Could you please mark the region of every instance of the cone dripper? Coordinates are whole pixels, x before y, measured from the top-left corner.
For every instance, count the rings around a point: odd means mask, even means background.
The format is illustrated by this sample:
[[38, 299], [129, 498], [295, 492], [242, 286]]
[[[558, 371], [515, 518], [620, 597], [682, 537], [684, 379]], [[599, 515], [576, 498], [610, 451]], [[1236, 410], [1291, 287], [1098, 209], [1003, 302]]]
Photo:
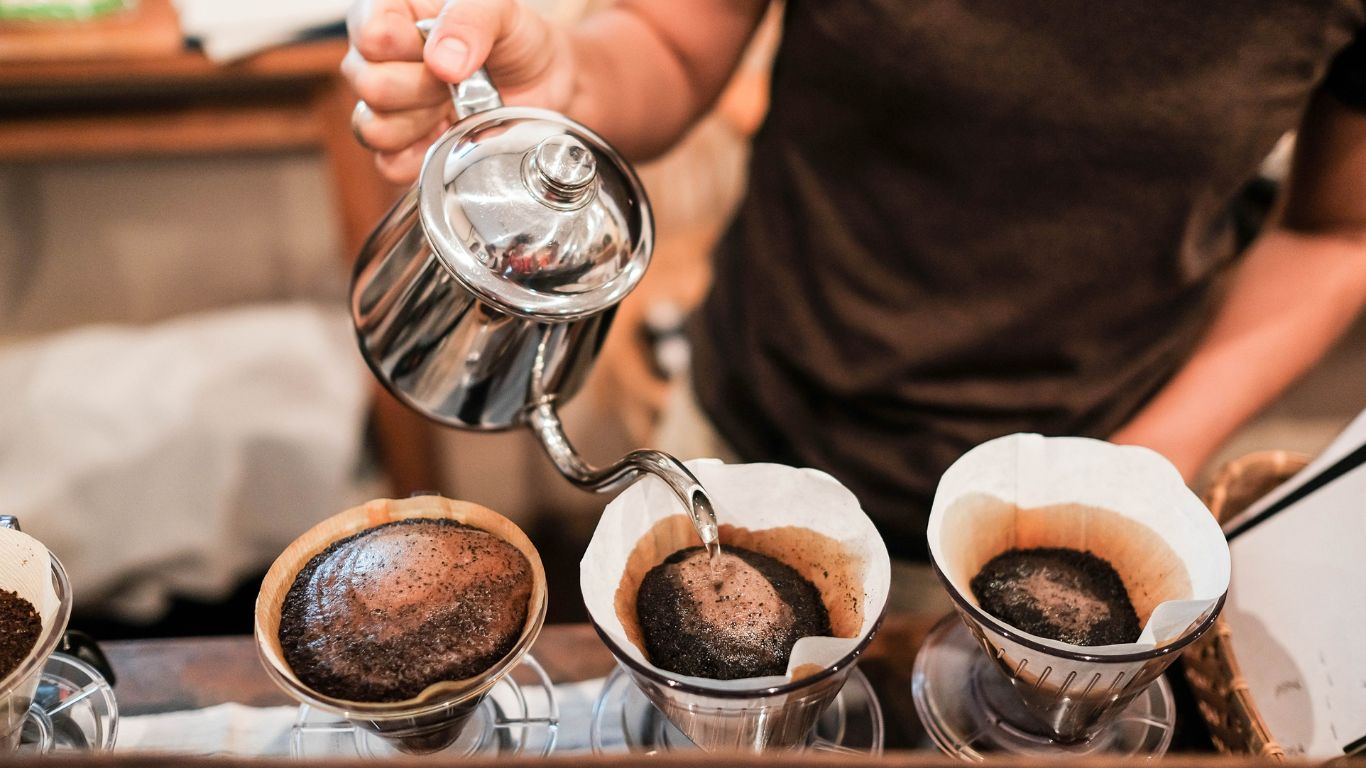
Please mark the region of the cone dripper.
[[[499, 514], [474, 504], [430, 496], [395, 501], [377, 500], [326, 519], [298, 538], [279, 556], [266, 575], [256, 602], [255, 635], [259, 653], [267, 672], [289, 695], [314, 709], [335, 714], [355, 725], [389, 740], [399, 750], [420, 755], [442, 749], [458, 737], [465, 723], [477, 710], [487, 693], [522, 659], [539, 634], [546, 612], [546, 577], [538, 554], [521, 529]], [[394, 702], [370, 702], [342, 700], [321, 693], [304, 684], [286, 661], [279, 635], [282, 604], [299, 571], [315, 556], [334, 542], [383, 524], [414, 518], [450, 519], [490, 533], [518, 549], [530, 563], [533, 582], [525, 623], [512, 649], [481, 673], [467, 679], [435, 682], [413, 698]]]
[[[1090, 740], [1160, 675], [1182, 649], [1210, 627], [1221, 606], [1228, 581], [1228, 548], [1216, 523], [1171, 465], [1152, 451], [1079, 438], [1046, 438], [1036, 435], [1013, 435], [983, 444], [964, 455], [944, 474], [935, 497], [928, 532], [932, 560], [969, 632], [1007, 687], [987, 681], [972, 692], [1004, 724], [1066, 745]], [[1144, 630], [1136, 642], [1104, 646], [1077, 646], [1027, 633], [983, 611], [967, 584], [984, 563], [1007, 550], [1056, 546], [1089, 552], [1109, 562], [1122, 579]], [[918, 709], [932, 717], [953, 707], [917, 699]], [[931, 655], [944, 649], [931, 643], [921, 653]]]
[[581, 586], [590, 617], [601, 638], [642, 693], [691, 741], [706, 750], [754, 751], [795, 748], [803, 744], [819, 716], [841, 690], [855, 662], [871, 640], [881, 618], [888, 590], [890, 567], [885, 545], [851, 493], [825, 473], [770, 464], [726, 465], [716, 461], [692, 461], [687, 465], [711, 494], [721, 520], [721, 545], [743, 547], [779, 559], [816, 586], [829, 610], [834, 637], [803, 637], [793, 648], [785, 675], [734, 680], [687, 677], [658, 667], [645, 655], [634, 602], [643, 574], [674, 552], [698, 543], [694, 529], [662, 482], [649, 478], [628, 489], [608, 505], [580, 564]]
[[42, 543], [18, 530], [17, 521], [11, 516], [5, 516], [6, 520], [0, 523], [0, 587], [14, 592], [32, 604], [42, 621], [42, 628], [33, 646], [23, 660], [0, 681], [0, 750], [13, 751], [19, 746], [23, 727], [27, 719], [46, 663], [63, 637], [72, 609], [72, 592], [64, 568]]

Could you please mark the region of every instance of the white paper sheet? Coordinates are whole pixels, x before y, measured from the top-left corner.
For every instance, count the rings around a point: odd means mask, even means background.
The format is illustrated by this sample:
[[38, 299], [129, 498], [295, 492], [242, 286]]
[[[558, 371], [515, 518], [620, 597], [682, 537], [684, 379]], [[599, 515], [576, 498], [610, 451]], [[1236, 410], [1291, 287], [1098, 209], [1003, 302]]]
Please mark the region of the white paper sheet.
[[[1366, 572], [1366, 559], [1360, 551], [1366, 535], [1366, 467], [1358, 467], [1245, 532], [1231, 543], [1233, 570], [1229, 599], [1224, 615], [1232, 631], [1233, 647], [1256, 704], [1274, 738], [1292, 754], [1316, 759], [1342, 756], [1348, 746], [1366, 737]], [[1366, 420], [1358, 418], [1340, 440], [1311, 466], [1323, 467], [1366, 441]], [[1292, 488], [1304, 481], [1298, 475]]]

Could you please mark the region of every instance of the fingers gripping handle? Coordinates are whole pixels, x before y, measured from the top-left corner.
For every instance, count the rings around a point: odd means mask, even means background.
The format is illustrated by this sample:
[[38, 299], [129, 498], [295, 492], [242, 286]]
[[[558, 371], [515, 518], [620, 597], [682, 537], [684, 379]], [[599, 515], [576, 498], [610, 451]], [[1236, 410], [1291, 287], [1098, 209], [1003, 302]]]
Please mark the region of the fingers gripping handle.
[[[450, 86], [457, 121], [476, 113], [503, 106], [500, 95], [489, 77], [485, 68], [481, 67], [467, 78], [459, 83]], [[415, 25], [425, 41], [436, 27], [437, 19], [430, 18], [417, 21]]]

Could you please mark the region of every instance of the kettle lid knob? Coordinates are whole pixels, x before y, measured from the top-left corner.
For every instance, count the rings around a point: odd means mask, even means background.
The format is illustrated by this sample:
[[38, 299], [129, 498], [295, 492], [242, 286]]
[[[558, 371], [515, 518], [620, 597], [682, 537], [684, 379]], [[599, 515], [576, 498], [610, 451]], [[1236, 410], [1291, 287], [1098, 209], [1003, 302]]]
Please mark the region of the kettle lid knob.
[[529, 156], [529, 163], [533, 178], [530, 183], [539, 192], [555, 207], [576, 207], [585, 202], [592, 191], [592, 185], [597, 176], [596, 160], [593, 153], [577, 138], [567, 133], [548, 137], [540, 142]]

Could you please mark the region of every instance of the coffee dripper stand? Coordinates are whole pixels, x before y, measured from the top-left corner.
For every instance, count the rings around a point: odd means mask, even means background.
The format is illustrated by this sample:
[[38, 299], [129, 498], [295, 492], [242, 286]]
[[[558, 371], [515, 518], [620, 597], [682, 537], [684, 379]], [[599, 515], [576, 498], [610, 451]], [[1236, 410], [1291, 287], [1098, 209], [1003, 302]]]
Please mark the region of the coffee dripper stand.
[[[591, 750], [597, 754], [636, 753], [645, 755], [699, 750], [698, 746], [651, 701], [632, 674], [619, 664], [610, 674], [594, 703], [589, 737]], [[793, 746], [779, 749], [851, 755], [876, 756], [882, 753], [885, 735], [882, 709], [871, 684], [858, 668], [849, 670], [837, 693], [820, 711], [808, 733]], [[719, 711], [694, 710], [689, 716], [694, 720], [714, 717], [718, 723], [733, 715]], [[735, 744], [728, 744], [726, 750], [736, 750]], [[753, 748], [752, 743], [739, 748]]]
[[[66, 572], [57, 557], [49, 552], [52, 588], [59, 604], [28, 656], [0, 685], [0, 736], [4, 749], [23, 755], [36, 755], [73, 751], [106, 751], [113, 748], [118, 731], [118, 706], [112, 689], [113, 671], [95, 641], [83, 633], [66, 630], [72, 608], [72, 591]], [[0, 515], [0, 527], [20, 530], [19, 520], [14, 515]]]
[[[575, 451], [556, 409], [578, 392], [603, 342], [618, 304], [642, 278], [653, 248], [653, 222], [647, 195], [632, 167], [601, 136], [564, 116], [545, 110], [506, 106], [483, 69], [451, 88], [457, 121], [427, 152], [418, 182], [400, 199], [363, 246], [352, 277], [351, 312], [362, 354], [374, 374], [396, 398], [431, 421], [463, 430], [492, 431], [529, 427], [560, 474], [580, 488], [609, 493], [648, 474], [663, 480], [688, 515], [702, 544], [713, 554], [720, 549], [716, 515], [705, 489], [682, 463], [662, 450], [634, 450], [604, 468], [591, 465]], [[881, 716], [874, 699], [870, 711], [881, 733]], [[417, 23], [425, 38], [433, 22]]]
[[1023, 755], [1041, 757], [1096, 755], [1155, 758], [1165, 754], [1171, 743], [1177, 718], [1171, 688], [1162, 674], [1184, 649], [1212, 626], [1223, 604], [1222, 598], [1176, 638], [1150, 650], [1133, 653], [1076, 652], [1048, 646], [992, 618], [954, 589], [936, 563], [934, 569], [954, 602], [955, 613], [947, 616], [928, 634], [915, 659], [912, 680], [913, 702], [928, 737], [944, 753], [968, 761], [980, 761], [991, 755]]
[[[552, 684], [543, 667], [528, 653], [488, 691], [453, 741], [436, 751], [424, 754], [456, 759], [476, 756], [491, 757], [546, 756], [552, 752], [557, 742], [560, 715]], [[290, 736], [291, 754], [297, 757], [317, 758], [321, 757], [382, 758], [408, 756], [414, 754], [398, 747], [395, 742], [331, 713], [301, 703]]]

